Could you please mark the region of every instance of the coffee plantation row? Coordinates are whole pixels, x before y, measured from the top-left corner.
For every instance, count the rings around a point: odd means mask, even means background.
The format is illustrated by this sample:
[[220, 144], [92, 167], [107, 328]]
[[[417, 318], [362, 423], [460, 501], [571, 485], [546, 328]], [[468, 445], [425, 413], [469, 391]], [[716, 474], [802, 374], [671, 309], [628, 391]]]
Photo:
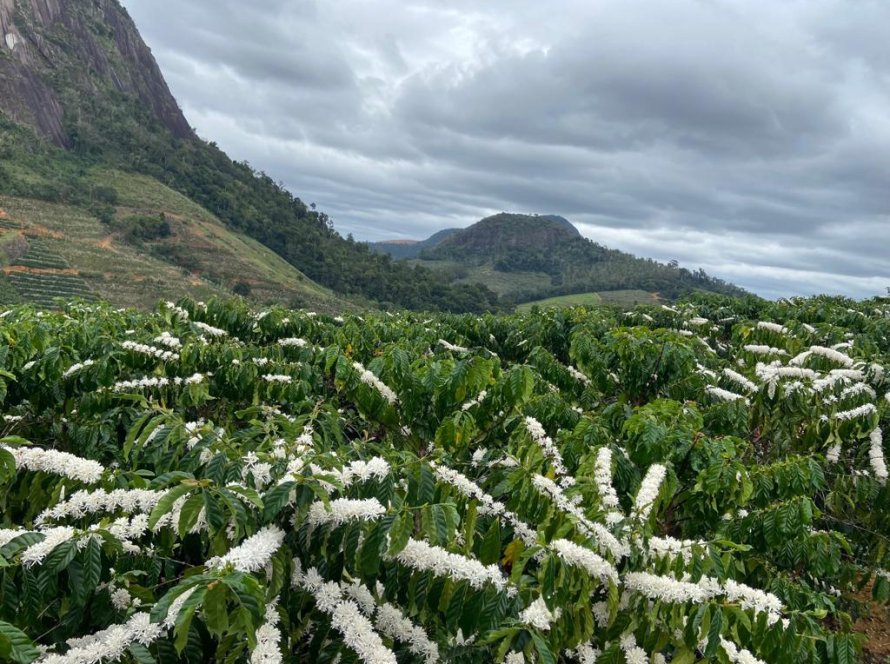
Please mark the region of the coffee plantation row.
[[701, 297], [681, 305], [624, 312], [594, 308], [484, 317], [377, 313], [336, 318], [275, 308], [257, 313], [241, 302], [165, 303], [151, 314], [80, 303], [55, 313], [16, 307], [0, 315], [0, 658], [20, 662], [441, 662], [720, 663], [855, 662], [866, 656], [856, 620], [890, 599], [890, 500], [883, 433], [890, 421], [890, 300], [855, 302], [824, 297], [774, 303]]

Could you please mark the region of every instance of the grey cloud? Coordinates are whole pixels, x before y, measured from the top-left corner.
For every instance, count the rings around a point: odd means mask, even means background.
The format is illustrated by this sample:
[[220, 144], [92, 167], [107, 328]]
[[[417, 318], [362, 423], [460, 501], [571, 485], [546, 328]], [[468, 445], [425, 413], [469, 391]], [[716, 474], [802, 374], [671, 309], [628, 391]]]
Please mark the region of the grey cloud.
[[890, 5], [877, 0], [753, 3], [740, 0], [662, 0], [633, 4], [618, 0], [494, 0], [490, 2], [405, 0], [315, 2], [308, 0], [125, 0], [198, 133], [285, 182], [296, 194], [328, 211], [341, 231], [365, 239], [425, 236], [440, 228], [467, 224], [499, 210], [562, 213], [577, 222], [585, 234], [609, 246], [705, 269], [768, 296], [827, 291], [867, 297], [890, 285], [890, 197], [890, 45], [880, 27], [890, 23]]

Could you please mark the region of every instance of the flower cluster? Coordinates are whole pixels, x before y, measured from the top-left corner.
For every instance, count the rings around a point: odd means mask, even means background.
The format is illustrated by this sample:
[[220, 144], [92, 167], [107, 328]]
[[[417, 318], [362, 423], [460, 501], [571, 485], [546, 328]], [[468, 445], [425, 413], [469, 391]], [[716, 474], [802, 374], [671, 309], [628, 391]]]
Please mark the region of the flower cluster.
[[788, 329], [780, 324], [775, 323], [766, 321], [759, 321], [756, 328], [765, 330], [779, 334], [788, 334]]
[[228, 333], [224, 330], [199, 321], [195, 321], [194, 325], [204, 333], [212, 337], [225, 337]]
[[111, 390], [115, 392], [126, 392], [134, 389], [157, 388], [161, 388], [171, 386], [194, 385], [202, 383], [205, 379], [205, 375], [200, 373], [196, 373], [191, 376], [186, 378], [178, 377], [171, 378], [152, 376], [147, 376], [137, 379], [117, 382], [112, 386]]
[[640, 519], [644, 520], [648, 519], [653, 506], [659, 494], [662, 483], [666, 475], [666, 469], [663, 465], [657, 464], [653, 464], [648, 470], [641, 483], [634, 501], [634, 508], [636, 513]]
[[458, 471], [431, 463], [435, 474], [438, 479], [456, 488], [458, 492], [467, 498], [476, 500], [479, 504], [478, 513], [484, 516], [493, 516], [505, 519], [513, 528], [519, 538], [528, 546], [534, 546], [537, 540], [536, 532], [521, 520], [517, 515], [510, 511], [501, 503], [497, 501], [480, 487]]
[[559, 557], [566, 564], [583, 568], [592, 578], [598, 579], [604, 583], [611, 582], [618, 584], [618, 574], [615, 568], [604, 559], [594, 552], [573, 542], [563, 539], [558, 539], [551, 542], [550, 547]]
[[784, 607], [778, 597], [774, 595], [732, 580], [727, 580], [723, 585], [722, 594], [731, 602], [739, 603], [743, 608], [752, 610], [756, 613], [767, 613], [767, 624], [773, 624], [779, 620]]
[[169, 332], [165, 331], [153, 339], [153, 343], [160, 344], [175, 351], [182, 350], [182, 344], [180, 339], [172, 335]]
[[594, 478], [603, 506], [609, 510], [606, 518], [608, 522], [615, 522], [623, 518], [621, 514], [617, 509], [619, 506], [619, 500], [612, 483], [612, 450], [605, 446], [598, 449], [594, 472]]
[[327, 507], [322, 501], [311, 504], [307, 520], [312, 527], [329, 524], [337, 527], [352, 521], [373, 521], [384, 515], [386, 511], [385, 507], [375, 498], [360, 500], [355, 500], [344, 498], [331, 500]]
[[184, 320], [189, 320], [189, 315], [188, 311], [171, 301], [167, 301], [165, 304], [166, 308], [168, 309], [179, 317]]
[[421, 540], [410, 539], [404, 549], [395, 556], [395, 560], [409, 568], [420, 571], [429, 571], [438, 576], [467, 581], [473, 589], [480, 590], [487, 582], [500, 591], [507, 591], [507, 583], [500, 570], [496, 565], [484, 566], [477, 560], [449, 552], [441, 547], [431, 545]]
[[583, 373], [573, 366], [569, 365], [566, 368], [568, 372], [574, 379], [578, 381], [584, 385], [590, 384], [590, 379]]
[[466, 402], [462, 405], [461, 410], [465, 412], [480, 404], [487, 398], [488, 394], [487, 390], [482, 390], [476, 397]]
[[649, 664], [649, 658], [645, 651], [637, 645], [635, 636], [631, 633], [623, 635], [620, 641], [621, 648], [624, 652], [626, 664]]
[[48, 555], [57, 547], [65, 542], [74, 539], [76, 532], [74, 528], [67, 526], [52, 527], [40, 532], [45, 536], [43, 540], [28, 547], [21, 555], [21, 562], [24, 567], [31, 567], [41, 564]]
[[541, 423], [533, 417], [526, 417], [524, 421], [527, 429], [532, 439], [541, 449], [553, 468], [554, 472], [560, 479], [560, 483], [564, 486], [569, 486], [571, 482], [567, 484], [563, 483], [568, 479], [568, 471], [565, 465], [561, 454], [551, 438], [547, 435]]
[[710, 394], [720, 400], [729, 402], [740, 401], [744, 402], [746, 405], [750, 405], [750, 400], [745, 396], [714, 386], [708, 386], [704, 389]]
[[174, 361], [180, 358], [179, 354], [171, 350], [166, 350], [153, 346], [130, 341], [125, 341], [120, 345], [126, 350], [154, 357], [163, 361]]
[[355, 483], [364, 483], [374, 479], [379, 480], [383, 480], [390, 475], [391, 469], [389, 463], [380, 457], [373, 457], [367, 461], [359, 460], [354, 461], [344, 467], [339, 473], [339, 478], [342, 484], [347, 487]]
[[435, 664], [440, 658], [438, 645], [430, 639], [424, 630], [414, 624], [396, 607], [389, 603], [384, 603], [377, 608], [375, 625], [380, 632], [392, 639], [406, 643], [410, 652], [422, 658], [426, 664]]
[[691, 562], [694, 547], [699, 546], [705, 546], [704, 542], [698, 541], [677, 539], [669, 537], [651, 537], [648, 542], [647, 553], [656, 557], [663, 557], [672, 558], [681, 557], [687, 565]]
[[855, 408], [835, 413], [834, 418], [840, 421], [852, 420], [858, 418], [871, 416], [877, 412], [877, 407], [873, 404], [869, 403]]
[[875, 476], [880, 484], [886, 484], [888, 477], [888, 471], [885, 460], [883, 450], [883, 437], [881, 428], [875, 428], [870, 435], [869, 459]]
[[57, 520], [65, 518], [81, 518], [90, 514], [121, 512], [128, 514], [150, 512], [167, 492], [141, 489], [116, 489], [109, 491], [99, 489], [93, 492], [77, 491], [66, 501], [61, 502], [39, 514], [35, 522], [41, 524], [49, 520]]
[[381, 395], [389, 404], [393, 405], [397, 403], [398, 399], [397, 395], [374, 374], [358, 362], [354, 362], [353, 367], [359, 374], [361, 382], [377, 390]]
[[458, 353], [464, 353], [469, 352], [469, 349], [461, 346], [455, 345], [443, 339], [439, 339], [438, 344], [448, 351]]
[[572, 517], [575, 524], [581, 533], [596, 540], [598, 545], [618, 560], [630, 554], [630, 548], [627, 542], [619, 541], [606, 527], [587, 518], [581, 510], [567, 498], [560, 487], [548, 478], [536, 474], [532, 480], [532, 484], [538, 491], [551, 499], [557, 508]]
[[681, 581], [665, 576], [661, 576], [645, 572], [629, 572], [622, 577], [626, 589], [641, 594], [650, 599], [674, 603], [683, 603], [687, 602], [700, 603], [706, 601], [709, 596], [708, 592], [698, 584]]
[[742, 347], [747, 352], [757, 355], [777, 355], [784, 356], [788, 355], [787, 351], [766, 345], [749, 344]]
[[91, 359], [88, 359], [82, 362], [74, 364], [66, 370], [63, 374], [63, 378], [67, 378], [82, 370], [83, 369], [94, 365], [95, 361]]
[[283, 544], [285, 533], [278, 526], [271, 525], [265, 527], [252, 536], [246, 539], [238, 546], [232, 549], [228, 553], [221, 557], [209, 559], [206, 563], [207, 568], [223, 569], [230, 564], [236, 571], [247, 572], [255, 572], [265, 568], [273, 556]]
[[85, 637], [69, 639], [67, 643], [71, 647], [65, 655], [49, 654], [40, 660], [41, 664], [92, 664], [105, 660], [113, 662], [122, 659], [131, 644], [138, 643], [146, 647], [162, 636], [165, 630], [163, 626], [151, 622], [149, 614], [145, 612], [135, 613], [125, 624], [114, 625]]
[[279, 644], [281, 633], [278, 627], [279, 619], [276, 600], [267, 606], [264, 618], [264, 623], [256, 630], [256, 645], [250, 656], [250, 664], [280, 664], [282, 656]]
[[355, 601], [344, 597], [341, 589], [336, 583], [324, 581], [315, 568], [310, 569], [304, 574], [301, 570], [299, 560], [294, 560], [293, 585], [310, 593], [314, 598], [318, 609], [331, 616], [331, 625], [343, 635], [344, 642], [367, 664], [397, 664], [396, 656], [383, 642], [370, 620], [364, 616]]
[[561, 613], [559, 609], [551, 611], [542, 597], [539, 597], [519, 613], [519, 620], [526, 625], [543, 632], [549, 631], [551, 624], [558, 618]]
[[810, 357], [814, 355], [823, 357], [840, 365], [845, 368], [851, 368], [854, 363], [853, 359], [838, 350], [821, 346], [815, 345], [793, 358], [789, 363], [793, 365], [801, 365]]
[[766, 664], [764, 661], [757, 658], [747, 650], [738, 648], [734, 643], [721, 637], [720, 642], [721, 646], [732, 664]]
[[742, 387], [749, 392], [756, 392], [758, 388], [756, 384], [745, 376], [728, 367], [723, 369], [723, 375]]
[[292, 337], [290, 338], [284, 338], [279, 340], [278, 344], [283, 347], [291, 347], [304, 348], [309, 345], [307, 341], [301, 338]]
[[262, 376], [263, 380], [270, 383], [290, 384], [293, 382], [293, 378], [291, 376], [279, 374], [266, 374]]
[[16, 468], [62, 476], [87, 484], [95, 484], [101, 480], [105, 469], [100, 463], [64, 452], [31, 447], [11, 447], [0, 444], [0, 448], [12, 454], [16, 464]]

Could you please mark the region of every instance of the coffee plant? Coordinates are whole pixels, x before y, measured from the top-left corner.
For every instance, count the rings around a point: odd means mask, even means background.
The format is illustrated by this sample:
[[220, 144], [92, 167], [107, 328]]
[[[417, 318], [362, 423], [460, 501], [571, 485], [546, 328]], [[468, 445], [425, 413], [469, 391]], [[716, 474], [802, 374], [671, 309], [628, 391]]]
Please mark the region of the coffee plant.
[[852, 663], [862, 658], [864, 639], [855, 629], [857, 619], [890, 597], [890, 500], [883, 433], [890, 419], [890, 303], [883, 299], [860, 303], [824, 297], [775, 303], [702, 297], [675, 307], [648, 307], [625, 313], [603, 308], [540, 312], [511, 316], [457, 316], [377, 313], [334, 318], [276, 308], [254, 313], [242, 302], [165, 303], [151, 314], [76, 303], [57, 313], [15, 307], [0, 317], [0, 660], [55, 663], [136, 662], [507, 663]]

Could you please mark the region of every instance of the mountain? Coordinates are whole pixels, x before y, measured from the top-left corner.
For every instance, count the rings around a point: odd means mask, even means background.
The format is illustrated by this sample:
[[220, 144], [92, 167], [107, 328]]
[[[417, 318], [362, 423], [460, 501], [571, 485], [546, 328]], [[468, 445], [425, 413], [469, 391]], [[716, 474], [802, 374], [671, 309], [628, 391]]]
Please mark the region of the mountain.
[[291, 194], [267, 175], [229, 158], [220, 148], [196, 136], [169, 90], [158, 67], [129, 15], [117, 0], [0, 0], [0, 209], [6, 210], [7, 226], [0, 226], [0, 299], [34, 299], [34, 293], [81, 293], [125, 304], [150, 302], [156, 295], [239, 293], [258, 300], [290, 302], [335, 309], [354, 304], [481, 312], [497, 305], [496, 295], [481, 284], [452, 283], [428, 268], [395, 261], [335, 232], [330, 219]]
[[436, 235], [422, 243], [411, 245], [413, 264], [438, 270], [453, 283], [483, 282], [510, 303], [518, 303], [576, 294], [621, 293], [619, 298], [606, 296], [605, 300], [638, 301], [659, 297], [670, 299], [697, 291], [708, 291], [732, 295], [743, 294], [741, 289], [708, 275], [701, 270], [693, 271], [671, 264], [664, 264], [605, 247], [582, 236], [576, 227], [563, 217], [556, 215], [533, 215], [500, 213], [432, 242]]
[[0, 32], [4, 42], [0, 47], [0, 108], [11, 120], [30, 126], [58, 146], [70, 146], [74, 139], [66, 125], [71, 119], [65, 110], [81, 106], [83, 97], [89, 100], [106, 92], [130, 97], [146, 108], [173, 136], [183, 139], [195, 138], [193, 132], [168, 88], [156, 63], [133, 23], [115, 0], [97, 0], [89, 2], [64, 0], [0, 0]]
[[417, 258], [422, 251], [434, 247], [443, 241], [461, 230], [457, 228], [442, 229], [423, 241], [413, 240], [392, 240], [376, 242], [369, 245], [373, 252], [383, 254], [387, 254], [395, 258], [403, 259], [412, 258]]

